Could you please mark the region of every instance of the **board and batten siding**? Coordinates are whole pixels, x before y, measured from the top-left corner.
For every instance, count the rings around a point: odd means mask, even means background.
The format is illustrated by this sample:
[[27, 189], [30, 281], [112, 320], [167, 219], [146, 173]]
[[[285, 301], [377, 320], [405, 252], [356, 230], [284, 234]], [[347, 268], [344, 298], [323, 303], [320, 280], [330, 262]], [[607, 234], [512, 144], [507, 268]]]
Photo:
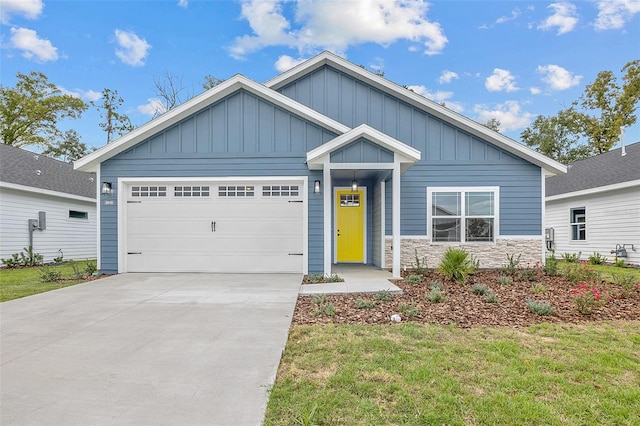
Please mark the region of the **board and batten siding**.
[[[37, 219], [40, 211], [46, 212], [46, 229], [42, 231], [36, 229], [33, 233], [33, 251], [42, 255], [44, 262], [51, 262], [60, 255], [59, 249], [63, 252], [64, 260], [96, 259], [97, 245], [97, 230], [96, 203], [92, 202], [40, 194], [7, 188], [0, 188], [0, 258], [10, 258], [12, 254], [22, 252], [29, 244], [28, 219]], [[87, 219], [69, 217], [69, 211], [87, 212]]]
[[117, 234], [117, 177], [165, 177], [169, 179], [173, 177], [213, 178], [217, 177], [308, 176], [308, 233], [309, 273], [323, 273], [323, 221], [322, 194], [313, 194], [313, 180], [322, 180], [322, 171], [310, 171], [306, 164], [306, 152], [338, 136], [250, 94], [241, 91], [233, 94], [147, 140], [101, 164], [101, 180], [113, 182], [113, 194], [109, 197], [113, 204], [105, 205], [103, 196], [101, 208], [101, 235], [102, 271], [114, 273], [118, 271]]
[[[365, 123], [421, 151], [422, 159], [402, 175], [401, 220], [401, 235], [427, 235], [426, 187], [451, 186], [469, 187], [476, 186], [500, 186], [500, 235], [529, 235], [539, 237], [542, 233], [541, 173], [540, 168], [469, 134], [423, 111], [328, 66], [323, 67], [281, 88], [281, 93], [351, 127]], [[392, 184], [388, 180], [385, 195], [385, 209], [386, 234], [391, 236], [392, 208]]]
[[[596, 252], [607, 257], [610, 262], [615, 256], [610, 252], [615, 249], [616, 244], [634, 244], [636, 251], [632, 251], [627, 245], [628, 258], [624, 258], [625, 262], [640, 265], [640, 187], [634, 187], [550, 201], [546, 202], [546, 222], [545, 226], [554, 228], [554, 242], [555, 252], [558, 257], [566, 253], [581, 253], [581, 259], [586, 260]], [[570, 209], [583, 207], [586, 211], [586, 241], [571, 241]]]

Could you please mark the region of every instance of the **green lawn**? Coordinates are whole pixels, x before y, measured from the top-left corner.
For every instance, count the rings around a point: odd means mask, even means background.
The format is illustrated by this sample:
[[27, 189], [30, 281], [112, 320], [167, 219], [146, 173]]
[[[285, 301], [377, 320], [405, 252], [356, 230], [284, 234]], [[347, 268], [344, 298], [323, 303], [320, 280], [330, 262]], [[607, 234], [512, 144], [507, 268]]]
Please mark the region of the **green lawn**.
[[640, 322], [619, 322], [582, 325], [538, 325], [523, 329], [497, 328], [460, 329], [451, 327], [404, 324], [383, 326], [293, 326], [268, 405], [265, 425], [405, 424], [410, 425], [441, 424], [457, 425], [492, 424], [548, 425], [638, 425], [640, 409]]
[[[11, 300], [56, 289], [73, 285], [88, 281], [85, 279], [76, 279], [73, 263], [69, 262], [62, 263], [64, 264], [44, 267], [50, 271], [59, 272], [65, 280], [61, 281], [57, 281], [41, 282], [42, 267], [8, 269], [4, 268], [0, 269], [0, 302]], [[75, 261], [75, 266], [79, 272], [83, 272], [90, 261], [95, 265], [95, 260]]]

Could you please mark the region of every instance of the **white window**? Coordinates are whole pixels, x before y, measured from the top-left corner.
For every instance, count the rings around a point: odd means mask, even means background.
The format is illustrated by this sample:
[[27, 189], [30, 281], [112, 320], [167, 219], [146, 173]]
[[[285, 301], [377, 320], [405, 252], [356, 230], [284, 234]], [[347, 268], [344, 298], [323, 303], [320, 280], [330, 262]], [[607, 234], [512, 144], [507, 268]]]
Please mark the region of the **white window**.
[[299, 196], [299, 185], [263, 185], [262, 188], [262, 195], [265, 197], [280, 197]]
[[69, 210], [69, 214], [68, 217], [74, 219], [88, 219], [88, 212], [81, 211]]
[[166, 186], [131, 186], [131, 197], [166, 197]]
[[428, 224], [431, 241], [438, 242], [494, 242], [497, 228], [498, 192], [498, 187], [480, 188], [429, 188], [427, 193], [429, 214]]
[[576, 241], [582, 241], [586, 240], [586, 210], [583, 206], [579, 208], [574, 208], [570, 210], [571, 240]]
[[254, 186], [219, 186], [218, 191], [218, 197], [253, 197], [255, 194], [255, 190]]
[[210, 186], [176, 186], [174, 189], [174, 197], [208, 197], [210, 194]]

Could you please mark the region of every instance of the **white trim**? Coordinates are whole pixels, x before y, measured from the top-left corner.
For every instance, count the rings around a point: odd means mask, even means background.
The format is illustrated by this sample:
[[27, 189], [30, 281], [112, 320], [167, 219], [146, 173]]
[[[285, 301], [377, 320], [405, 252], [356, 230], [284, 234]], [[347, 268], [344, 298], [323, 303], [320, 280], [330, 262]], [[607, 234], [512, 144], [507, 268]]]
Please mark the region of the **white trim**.
[[98, 272], [101, 268], [101, 226], [102, 222], [101, 213], [102, 198], [101, 191], [101, 169], [99, 166], [96, 171], [96, 192], [97, 196], [96, 211], [96, 231], [97, 235], [96, 240], [97, 247], [96, 248], [96, 266]]
[[554, 174], [567, 173], [567, 166], [549, 158], [497, 132], [490, 130], [485, 126], [439, 104], [400, 86], [382, 77], [368, 71], [330, 52], [325, 51], [270, 80], [265, 83], [266, 87], [277, 90], [298, 78], [311, 72], [325, 65], [329, 65], [388, 94], [399, 98], [413, 106], [437, 117], [477, 137], [487, 140], [494, 145], [543, 168]]
[[396, 156], [396, 159], [392, 174], [392, 233], [393, 237], [392, 268], [392, 277], [401, 278], [401, 242], [400, 238], [401, 230], [401, 166]]
[[74, 162], [74, 168], [79, 170], [95, 172], [99, 164], [160, 132], [165, 130], [182, 120], [223, 98], [239, 90], [245, 90], [313, 123], [338, 134], [346, 133], [350, 128], [308, 107], [241, 75], [236, 75], [222, 83], [135, 129], [118, 139]]
[[380, 203], [381, 215], [380, 219], [381, 223], [381, 243], [380, 264], [381, 269], [386, 268], [385, 261], [386, 255], [386, 191], [385, 182], [383, 179], [380, 183]]
[[582, 190], [565, 193], [552, 196], [545, 197], [545, 201], [554, 201], [569, 198], [595, 194], [597, 193], [629, 188], [629, 187], [640, 186], [640, 179], [635, 180], [624, 182], [608, 185]]
[[546, 255], [547, 245], [545, 236], [546, 230], [546, 204], [545, 200], [546, 194], [546, 186], [545, 182], [546, 176], [544, 169], [541, 169], [541, 231], [542, 263], [544, 264], [546, 260]]
[[[426, 213], [427, 238], [434, 244], [453, 244], [457, 243], [461, 244], [484, 245], [495, 244], [498, 239], [501, 238], [500, 231], [500, 186], [471, 186], [445, 187], [427, 186]], [[432, 238], [432, 229], [431, 225], [432, 213], [432, 192], [494, 192], [494, 237], [493, 241], [463, 241], [465, 229], [461, 229], [461, 241], [442, 241], [434, 242]], [[461, 211], [461, 219], [467, 216]], [[464, 199], [462, 203], [464, 206]]]
[[[337, 195], [337, 191], [342, 190], [351, 190], [351, 187], [343, 187], [337, 186], [333, 188], [333, 235], [332, 233], [333, 241], [333, 263], [338, 264], [337, 255], [337, 238], [335, 238], [337, 231], [337, 215], [338, 203], [335, 202]], [[359, 186], [357, 190], [363, 190], [363, 199], [361, 203], [363, 207], [363, 259], [362, 263], [367, 264], [367, 230], [368, 232], [367, 223], [367, 186]], [[345, 264], [350, 262], [341, 262]]]
[[168, 183], [181, 182], [247, 182], [290, 181], [302, 182], [301, 195], [305, 203], [303, 210], [302, 238], [303, 258], [302, 274], [308, 274], [309, 257], [308, 238], [308, 209], [309, 201], [308, 180], [308, 176], [261, 176], [257, 177], [243, 176], [237, 177], [174, 177], [155, 177], [151, 178], [137, 177], [122, 177], [118, 178], [117, 194], [118, 204], [117, 208], [118, 212], [117, 226], [118, 244], [118, 273], [123, 273], [128, 271], [128, 265], [126, 265], [126, 254], [127, 249], [126, 240], [127, 233], [126, 224], [126, 209], [128, 190], [129, 186], [134, 184], [164, 181]]
[[93, 203], [97, 203], [97, 198], [93, 198], [87, 197], [56, 191], [38, 188], [34, 187], [11, 183], [5, 182], [0, 182], [0, 188], [10, 189], [39, 194], [69, 199], [73, 200]]
[[331, 171], [329, 165], [329, 158], [328, 155], [325, 159], [326, 166], [323, 170], [323, 178], [324, 184], [323, 193], [323, 272], [326, 276], [332, 274], [332, 222], [332, 199], [333, 195], [331, 190], [332, 184]]

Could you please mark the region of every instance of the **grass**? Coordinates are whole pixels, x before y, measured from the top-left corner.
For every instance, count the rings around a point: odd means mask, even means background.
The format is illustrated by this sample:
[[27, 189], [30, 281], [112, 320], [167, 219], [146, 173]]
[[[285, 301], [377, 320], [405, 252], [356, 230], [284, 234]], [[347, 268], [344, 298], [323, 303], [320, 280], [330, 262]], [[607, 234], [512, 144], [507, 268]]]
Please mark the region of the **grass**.
[[592, 268], [599, 272], [602, 278], [608, 281], [612, 281], [612, 274], [620, 274], [632, 276], [636, 278], [640, 283], [640, 269], [632, 268], [621, 268], [609, 265], [588, 265]]
[[[5, 269], [5, 268], [0, 269], [0, 302], [3, 302], [36, 294], [81, 283], [87, 281], [83, 279], [79, 280], [76, 279], [67, 281], [41, 282], [41, 267], [33, 267], [31, 268]], [[74, 272], [70, 263], [64, 263], [60, 265], [48, 266], [53, 271], [60, 272], [64, 278], [74, 277]], [[77, 267], [83, 270], [90, 261], [76, 261]]]
[[265, 421], [265, 425], [312, 424], [320, 425], [343, 424], [355, 425], [386, 424], [420, 425], [424, 424], [615, 425], [635, 424], [640, 409], [640, 371], [636, 362], [640, 348], [640, 322], [617, 322], [582, 325], [542, 324], [523, 329], [499, 328], [460, 329], [453, 327], [410, 324], [386, 326], [296, 326], [292, 328], [276, 383], [272, 388]]

